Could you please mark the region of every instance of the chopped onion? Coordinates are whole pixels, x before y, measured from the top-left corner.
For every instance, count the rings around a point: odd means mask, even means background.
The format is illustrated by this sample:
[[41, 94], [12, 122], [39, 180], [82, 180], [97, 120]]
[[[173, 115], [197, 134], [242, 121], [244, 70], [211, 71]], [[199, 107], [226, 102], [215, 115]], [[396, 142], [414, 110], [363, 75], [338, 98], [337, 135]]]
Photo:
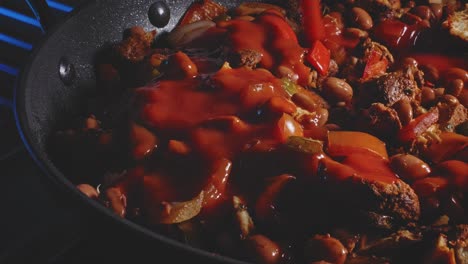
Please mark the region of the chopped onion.
[[194, 217], [200, 213], [202, 207], [202, 203], [204, 196], [204, 191], [201, 191], [196, 197], [191, 200], [182, 202], [164, 202], [157, 206], [148, 209], [148, 215], [151, 220], [155, 223], [166, 224], [171, 224], [180, 223], [188, 220]]
[[199, 21], [189, 24], [182, 26], [176, 28], [169, 34], [168, 39], [169, 42], [172, 46], [177, 47], [183, 46], [189, 43], [195, 39], [199, 37], [204, 33], [210, 28], [216, 25], [213, 21], [203, 20], [204, 21]]

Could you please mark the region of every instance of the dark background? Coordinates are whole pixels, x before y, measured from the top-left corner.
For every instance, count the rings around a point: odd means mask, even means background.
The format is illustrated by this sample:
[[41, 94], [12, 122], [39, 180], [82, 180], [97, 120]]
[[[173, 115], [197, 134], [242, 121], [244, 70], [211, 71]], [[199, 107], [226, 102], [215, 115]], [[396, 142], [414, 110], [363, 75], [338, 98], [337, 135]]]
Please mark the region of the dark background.
[[[0, 0], [0, 180], [0, 263], [188, 263], [205, 263], [207, 262], [150, 241], [90, 211], [64, 194], [41, 173], [29, 156], [22, 144], [16, 128], [13, 111], [13, 99], [16, 82], [32, 51], [44, 35], [32, 9], [27, 0]], [[58, 23], [76, 7], [85, 4], [86, 0], [47, 0], [54, 22]]]

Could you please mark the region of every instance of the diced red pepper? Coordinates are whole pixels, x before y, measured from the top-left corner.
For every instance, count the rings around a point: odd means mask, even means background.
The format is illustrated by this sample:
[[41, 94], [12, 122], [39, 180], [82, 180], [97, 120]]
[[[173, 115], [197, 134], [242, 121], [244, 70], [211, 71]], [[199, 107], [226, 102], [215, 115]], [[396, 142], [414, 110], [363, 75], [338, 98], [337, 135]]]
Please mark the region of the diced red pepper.
[[302, 0], [301, 5], [303, 13], [303, 26], [306, 40], [308, 45], [311, 46], [315, 41], [323, 39], [325, 35], [320, 5], [320, 0]]
[[329, 50], [323, 45], [321, 41], [317, 40], [317, 42], [316, 40], [306, 56], [306, 60], [318, 71], [320, 75], [326, 75], [328, 72], [330, 61], [331, 55]]
[[388, 160], [388, 156], [385, 143], [379, 139], [372, 135], [363, 132], [355, 131], [329, 131], [328, 136], [327, 152], [330, 156], [335, 157], [339, 157], [355, 155], [356, 153], [360, 153], [368, 155], [375, 155], [381, 158], [381, 159]]
[[427, 113], [423, 114], [419, 116], [413, 120], [407, 125], [401, 129], [398, 134], [398, 139], [402, 142], [410, 142], [415, 139], [428, 129], [429, 127], [437, 122], [439, 118], [439, 114], [437, 110], [434, 110]]
[[363, 81], [382, 75], [385, 73], [388, 67], [388, 60], [384, 57], [382, 57], [382, 55], [379, 51], [375, 50], [372, 50], [370, 54], [366, 63], [362, 77]]

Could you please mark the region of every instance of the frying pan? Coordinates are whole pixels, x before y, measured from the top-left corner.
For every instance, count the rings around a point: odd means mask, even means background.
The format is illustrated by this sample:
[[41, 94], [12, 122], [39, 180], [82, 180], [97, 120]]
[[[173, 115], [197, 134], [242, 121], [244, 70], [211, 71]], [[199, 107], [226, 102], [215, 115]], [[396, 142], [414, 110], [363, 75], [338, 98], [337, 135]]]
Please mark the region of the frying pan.
[[[50, 29], [40, 45], [34, 51], [30, 61], [21, 74], [15, 97], [15, 113], [20, 133], [25, 145], [31, 156], [43, 171], [45, 175], [69, 196], [76, 199], [99, 214], [104, 215], [121, 226], [142, 235], [152, 243], [203, 259], [203, 263], [243, 263], [236, 260], [197, 249], [156, 233], [146, 228], [118, 216], [103, 206], [81, 194], [58, 167], [53, 162], [47, 151], [47, 138], [57, 125], [62, 121], [72, 117], [74, 113], [79, 113], [83, 105], [85, 95], [95, 87], [96, 78], [93, 63], [97, 51], [107, 43], [121, 41], [124, 30], [139, 24], [147, 30], [154, 29], [148, 18], [148, 8], [155, 0], [97, 0], [90, 2], [76, 10], [64, 21]], [[166, 0], [171, 12], [169, 24], [157, 32], [168, 31], [174, 27], [192, 1], [184, 0]], [[229, 8], [239, 4], [241, 0], [217, 0], [222, 4]], [[44, 17], [40, 20], [46, 27], [49, 21]]]

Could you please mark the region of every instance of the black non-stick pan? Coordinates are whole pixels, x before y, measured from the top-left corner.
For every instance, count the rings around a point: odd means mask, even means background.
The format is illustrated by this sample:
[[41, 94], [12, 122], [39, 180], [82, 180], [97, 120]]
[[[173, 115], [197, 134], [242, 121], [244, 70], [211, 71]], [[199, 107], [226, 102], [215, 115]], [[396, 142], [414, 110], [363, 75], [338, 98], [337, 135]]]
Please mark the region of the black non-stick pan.
[[[74, 198], [93, 210], [120, 224], [122, 228], [126, 228], [142, 235], [155, 245], [154, 250], [157, 255], [159, 245], [160, 249], [171, 248], [184, 254], [192, 255], [205, 259], [204, 263], [216, 262], [221, 263], [238, 263], [237, 261], [210, 253], [202, 250], [193, 248], [161, 235], [127, 220], [119, 217], [106, 208], [81, 194], [53, 162], [47, 151], [47, 137], [59, 123], [68, 118], [72, 118], [74, 113], [78, 113], [84, 104], [84, 95], [95, 88], [95, 74], [93, 63], [97, 51], [108, 43], [121, 40], [125, 29], [138, 25], [142, 26], [147, 30], [154, 29], [148, 18], [148, 9], [154, 0], [95, 0], [88, 3], [75, 11], [64, 21], [49, 29], [47, 35], [42, 42], [35, 50], [29, 63], [22, 73], [16, 92], [15, 102], [16, 106], [16, 116], [24, 143], [30, 154], [43, 171], [45, 175], [69, 196]], [[183, 14], [192, 1], [184, 0], [166, 0], [172, 14], [169, 23], [165, 28], [159, 28], [158, 32], [169, 31]], [[217, 0], [222, 4], [228, 7], [233, 7], [242, 1], [236, 0]], [[43, 17], [43, 22], [47, 22]]]

